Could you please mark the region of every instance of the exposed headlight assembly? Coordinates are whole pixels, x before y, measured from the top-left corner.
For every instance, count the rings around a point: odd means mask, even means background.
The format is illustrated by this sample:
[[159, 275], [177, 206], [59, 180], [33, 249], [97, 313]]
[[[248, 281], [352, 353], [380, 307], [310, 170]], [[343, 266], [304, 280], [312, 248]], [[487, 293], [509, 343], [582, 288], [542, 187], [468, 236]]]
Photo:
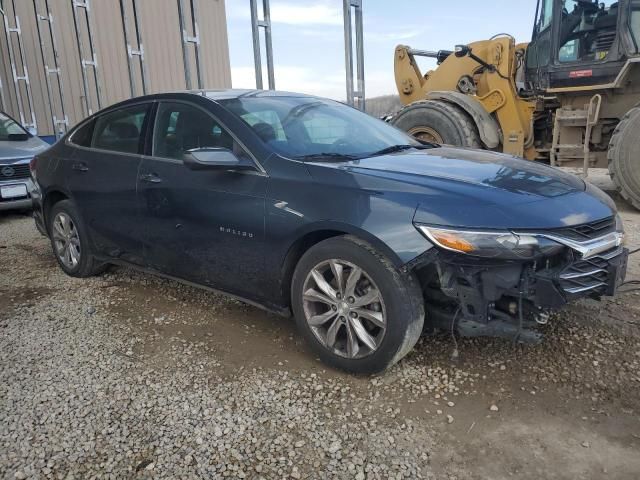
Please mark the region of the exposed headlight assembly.
[[541, 236], [522, 234], [517, 234], [507, 231], [472, 231], [448, 229], [423, 225], [415, 225], [423, 234], [437, 246], [447, 250], [484, 258], [523, 259], [532, 259], [542, 256], [549, 256], [559, 252], [565, 246], [554, 241]]

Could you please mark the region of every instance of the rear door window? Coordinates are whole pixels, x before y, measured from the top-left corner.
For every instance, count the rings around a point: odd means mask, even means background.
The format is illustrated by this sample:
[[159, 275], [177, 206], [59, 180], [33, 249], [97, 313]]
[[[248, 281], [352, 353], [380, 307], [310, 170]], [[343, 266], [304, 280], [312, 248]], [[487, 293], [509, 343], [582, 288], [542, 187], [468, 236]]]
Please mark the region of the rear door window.
[[150, 104], [146, 103], [121, 109], [104, 114], [96, 119], [93, 134], [91, 147], [98, 149], [133, 154], [139, 154], [143, 152], [144, 138], [144, 127]]

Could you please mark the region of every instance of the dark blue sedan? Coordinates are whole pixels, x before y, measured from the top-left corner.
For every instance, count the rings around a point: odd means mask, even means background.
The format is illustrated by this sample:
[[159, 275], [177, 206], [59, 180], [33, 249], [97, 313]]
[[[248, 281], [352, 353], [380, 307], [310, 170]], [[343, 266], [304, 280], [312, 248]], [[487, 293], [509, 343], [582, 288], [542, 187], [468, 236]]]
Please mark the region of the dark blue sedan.
[[207, 288], [220, 290], [272, 311], [295, 316], [300, 330], [320, 357], [329, 364], [353, 372], [377, 372], [391, 366], [410, 351], [425, 326], [445, 328], [466, 336], [491, 335], [532, 343], [540, 340], [536, 325], [547, 322], [550, 312], [577, 298], [613, 295], [625, 275], [627, 252], [622, 245], [622, 226], [610, 198], [580, 179], [545, 166], [499, 154], [418, 142], [391, 126], [340, 103], [310, 96], [278, 92], [224, 90], [159, 94], [129, 100], [103, 110], [84, 121], [33, 163], [35, 216], [38, 228], [50, 238], [57, 261], [67, 274], [81, 278], [101, 272], [108, 264], [123, 264]]

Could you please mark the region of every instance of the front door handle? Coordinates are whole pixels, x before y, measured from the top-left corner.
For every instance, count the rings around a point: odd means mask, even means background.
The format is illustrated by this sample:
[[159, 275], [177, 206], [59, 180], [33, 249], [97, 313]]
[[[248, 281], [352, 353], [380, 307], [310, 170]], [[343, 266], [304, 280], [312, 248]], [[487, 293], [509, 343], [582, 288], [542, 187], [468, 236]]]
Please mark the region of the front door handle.
[[139, 180], [144, 182], [151, 183], [161, 183], [162, 179], [155, 174], [153, 173], [145, 173], [147, 174], [142, 174], [139, 176]]
[[88, 171], [89, 169], [86, 163], [82, 162], [77, 162], [72, 165], [72, 169], [77, 171], [84, 172]]

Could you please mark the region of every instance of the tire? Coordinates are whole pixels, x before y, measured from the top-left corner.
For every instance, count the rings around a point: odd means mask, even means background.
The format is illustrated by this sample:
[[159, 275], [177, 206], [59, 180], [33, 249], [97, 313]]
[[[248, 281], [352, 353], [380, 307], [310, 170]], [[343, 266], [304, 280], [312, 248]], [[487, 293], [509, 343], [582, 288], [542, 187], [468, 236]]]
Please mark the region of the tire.
[[[424, 324], [424, 304], [418, 281], [412, 274], [401, 273], [389, 260], [374, 249], [370, 244], [351, 236], [339, 236], [320, 242], [308, 250], [299, 261], [293, 274], [291, 294], [291, 303], [298, 328], [313, 350], [326, 363], [339, 369], [358, 374], [368, 374], [380, 372], [395, 364], [411, 350], [419, 338]], [[317, 301], [310, 294], [313, 290], [318, 291], [327, 299], [326, 290], [319, 288], [312, 271], [320, 272], [330, 288], [335, 288], [336, 295], [340, 294], [333, 269], [329, 263], [335, 259], [342, 265], [344, 296], [331, 299], [337, 309], [330, 308], [326, 301]], [[362, 272], [351, 297], [349, 281], [356, 267], [360, 268]], [[332, 309], [335, 316], [324, 323], [312, 327], [307, 318], [319, 319], [324, 315], [329, 316]], [[329, 332], [334, 322], [338, 322], [334, 336], [330, 336]], [[379, 293], [378, 300], [368, 303], [367, 297], [372, 299], [375, 291]], [[354, 342], [348, 342], [349, 337], [360, 345], [356, 348], [349, 348]], [[330, 338], [335, 340], [331, 345]]]
[[621, 196], [637, 209], [640, 209], [640, 160], [637, 155], [640, 150], [640, 116], [640, 107], [634, 107], [626, 114], [616, 127], [609, 143], [608, 158], [608, 167], [610, 176]]
[[[96, 261], [91, 252], [89, 237], [85, 226], [74, 203], [69, 200], [63, 200], [53, 205], [50, 211], [48, 229], [54, 255], [62, 270], [69, 276], [82, 278], [92, 276], [103, 272], [107, 266]], [[66, 241], [69, 247], [65, 250], [60, 244]], [[61, 225], [66, 225], [70, 228], [65, 232]], [[58, 225], [59, 219], [66, 219]]]
[[483, 148], [476, 125], [472, 119], [458, 107], [445, 102], [434, 100], [424, 100], [415, 102], [403, 108], [392, 120], [392, 124], [421, 140], [442, 144], [481, 149]]

